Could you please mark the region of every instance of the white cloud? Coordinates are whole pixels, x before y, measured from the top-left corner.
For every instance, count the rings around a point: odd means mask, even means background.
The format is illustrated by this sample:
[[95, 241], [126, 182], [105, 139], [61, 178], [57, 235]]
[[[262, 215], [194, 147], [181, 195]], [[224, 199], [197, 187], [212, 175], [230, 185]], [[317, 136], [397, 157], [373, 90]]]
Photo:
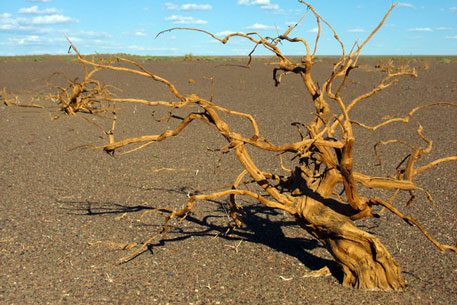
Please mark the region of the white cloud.
[[23, 26], [25, 25], [11, 24], [0, 24], [0, 31], [21, 32], [25, 32], [42, 34], [46, 34], [54, 32], [56, 32], [56, 29], [54, 29], [47, 27], [42, 26], [36, 27], [38, 26], [29, 25]]
[[18, 11], [18, 13], [23, 14], [54, 14], [59, 13], [62, 11], [55, 8], [48, 8], [41, 10], [36, 5], [31, 7], [25, 8], [20, 8]]
[[110, 38], [113, 36], [105, 32], [87, 31], [81, 30], [83, 31], [78, 31], [73, 33], [73, 35], [83, 36], [87, 38]]
[[5, 13], [4, 15], [3, 13], [0, 19], [0, 30], [13, 30], [19, 27], [18, 20], [13, 18], [9, 18], [11, 17], [11, 14], [9, 14]]
[[13, 26], [9, 24], [0, 24], [0, 31], [2, 30], [6, 31], [4, 30], [12, 30], [13, 28]]
[[[44, 32], [45, 28], [44, 29], [43, 25], [59, 24], [71, 22], [78, 22], [78, 20], [73, 19], [67, 16], [56, 14], [40, 16], [31, 17], [31, 18], [20, 17], [12, 18], [10, 14], [5, 13], [0, 15], [0, 30], [15, 31], [13, 30], [36, 32]], [[36, 27], [38, 25], [41, 27]]]
[[222, 36], [224, 37], [229, 35], [233, 33], [234, 33], [234, 32], [226, 30], [226, 31], [219, 32], [214, 35], [218, 36]]
[[275, 4], [266, 4], [268, 5], [263, 5], [262, 4], [261, 9], [272, 10], [277, 10], [279, 9], [279, 5]]
[[279, 5], [270, 3], [270, 0], [251, 0], [253, 1], [245, 0], [238, 0], [238, 5], [245, 5], [243, 6], [252, 5], [259, 5], [261, 9], [268, 10], [279, 10]]
[[250, 26], [247, 26], [246, 29], [253, 30], [265, 30], [276, 29], [274, 28], [276, 27], [272, 26], [265, 25], [263, 24], [256, 23]]
[[454, 29], [451, 27], [438, 27], [434, 30], [441, 31], [450, 31]]
[[355, 29], [351, 29], [347, 30], [347, 32], [354, 33], [362, 33], [366, 32], [366, 30], [358, 28], [353, 28]]
[[133, 34], [135, 34], [135, 36], [147, 36], [147, 34], [143, 31], [137, 31]]
[[[48, 43], [59, 42], [67, 42], [66, 38], [62, 37], [57, 37], [59, 38], [52, 38], [46, 39], [47, 44]], [[72, 36], [68, 36], [68, 37], [72, 43], [80, 43], [84, 40], [83, 39], [76, 37]]]
[[167, 8], [169, 10], [176, 10], [180, 8], [176, 5], [176, 4], [168, 2], [164, 3], [164, 4]]
[[410, 32], [433, 32], [433, 30], [432, 29], [428, 27], [423, 27], [425, 28], [413, 28], [407, 30]]
[[183, 4], [180, 9], [183, 10], [211, 10], [212, 8], [212, 6], [208, 4]]
[[457, 11], [457, 6], [452, 6], [454, 7], [450, 7], [449, 10], [451, 12], [456, 13]]
[[198, 19], [194, 17], [177, 15], [171, 15], [173, 16], [166, 17], [165, 20], [168, 21], [172, 21], [174, 25], [175, 24], [181, 24], [181, 25], [185, 24], [189, 25], [190, 24], [207, 24], [207, 21], [200, 19]]
[[457, 39], [457, 35], [453, 36], [446, 36], [445, 39]]
[[61, 15], [55, 14], [53, 15], [39, 16], [28, 19], [21, 19], [20, 21], [27, 24], [39, 25], [50, 24], [54, 24], [65, 23], [69, 22], [76, 21], [69, 17]]
[[202, 10], [211, 10], [212, 8], [213, 7], [209, 4], [199, 4], [189, 3], [179, 6], [175, 4], [170, 2], [167, 2], [163, 4], [166, 6], [167, 10], [178, 10], [183, 11]]
[[270, 4], [270, 0], [254, 0], [249, 3], [252, 5], [268, 5]]
[[314, 27], [313, 29], [307, 30], [307, 32], [312, 33], [318, 33], [318, 27]]
[[26, 0], [29, 2], [44, 2], [42, 3], [46, 2], [50, 2], [52, 0]]
[[23, 45], [26, 44], [36, 43], [40, 42], [40, 37], [35, 35], [31, 35], [23, 38], [16, 38], [12, 40], [17, 44]]
[[405, 7], [415, 9], [415, 6], [413, 4], [400, 2], [398, 3], [398, 7]]

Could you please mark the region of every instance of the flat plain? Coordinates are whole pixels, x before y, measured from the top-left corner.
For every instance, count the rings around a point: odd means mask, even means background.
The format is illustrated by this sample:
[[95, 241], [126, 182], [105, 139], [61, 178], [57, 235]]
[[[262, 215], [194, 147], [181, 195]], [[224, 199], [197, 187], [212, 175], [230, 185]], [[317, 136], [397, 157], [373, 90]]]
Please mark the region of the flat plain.
[[[402, 292], [361, 291], [342, 287], [338, 273], [325, 277], [302, 277], [307, 272], [335, 264], [324, 248], [297, 226], [291, 217], [279, 211], [265, 208], [248, 199], [239, 199], [245, 207], [244, 226], [225, 235], [230, 222], [227, 213], [227, 198], [198, 202], [190, 215], [181, 223], [173, 222], [166, 240], [153, 242], [146, 251], [127, 263], [117, 265], [116, 261], [133, 250], [115, 249], [110, 243], [141, 243], [160, 230], [164, 217], [151, 213], [140, 219], [143, 213], [159, 207], [179, 208], [186, 204], [188, 195], [228, 189], [242, 169], [233, 155], [217, 151], [226, 144], [223, 138], [203, 123], [195, 122], [178, 136], [130, 154], [110, 156], [99, 150], [70, 148], [86, 144], [103, 144], [105, 140], [99, 127], [109, 129], [112, 121], [97, 116], [98, 126], [93, 123], [94, 116], [86, 114], [62, 115], [57, 119], [58, 107], [49, 101], [40, 101], [44, 109], [37, 108], [0, 105], [0, 304], [402, 304], [457, 304], [457, 255], [441, 252], [416, 229], [388, 212], [378, 219], [365, 219], [355, 223], [361, 228], [378, 236], [401, 266], [408, 287]], [[173, 82], [183, 94], [195, 93], [229, 109], [252, 114], [259, 124], [261, 135], [277, 144], [298, 140], [298, 133], [292, 122], [308, 122], [312, 117], [311, 101], [297, 76], [285, 76], [279, 88], [273, 85], [272, 66], [256, 60], [250, 69], [238, 67], [243, 61], [206, 60], [200, 61], [159, 60], [142, 63], [152, 72]], [[378, 140], [398, 139], [425, 146], [416, 133], [419, 122], [424, 128], [424, 135], [433, 141], [433, 150], [420, 164], [457, 153], [457, 107], [437, 106], [418, 111], [407, 124], [397, 123], [373, 132], [356, 128], [355, 171], [381, 176], [392, 175], [406, 154], [399, 144], [381, 148], [383, 161], [380, 166], [372, 148]], [[403, 77], [398, 83], [358, 105], [351, 118], [373, 125], [388, 117], [404, 116], [417, 105], [438, 102], [457, 102], [457, 62], [437, 58], [413, 59], [397, 59], [417, 68], [419, 78]], [[435, 207], [420, 192], [412, 205], [406, 207], [407, 194], [400, 196], [394, 203], [401, 211], [418, 219], [430, 233], [442, 243], [457, 245], [457, 162], [446, 162], [433, 168], [418, 177], [417, 184], [430, 191], [435, 201]], [[83, 68], [76, 62], [49, 57], [35, 61], [1, 60], [0, 65], [0, 87], [17, 96], [20, 103], [26, 104], [31, 96], [44, 96], [50, 91], [45, 82], [53, 72], [63, 72], [71, 80], [83, 77]], [[155, 121], [169, 110], [121, 103], [117, 108], [116, 139], [158, 133], [177, 125], [179, 120]], [[94, 78], [122, 89], [117, 95], [152, 100], [172, 100], [166, 87], [149, 79], [118, 72], [101, 71]], [[349, 99], [373, 89], [385, 74], [374, 66], [388, 62], [385, 58], [362, 58], [359, 69], [353, 71], [342, 97]], [[255, 161], [263, 170], [281, 173], [278, 156], [250, 149]], [[314, 66], [314, 79], [321, 83], [328, 77], [335, 59], [325, 57]], [[252, 134], [249, 124], [239, 119], [226, 117], [233, 129], [246, 135]], [[392, 193], [363, 190], [367, 193], [387, 197]], [[63, 77], [56, 76], [52, 81], [63, 84]]]

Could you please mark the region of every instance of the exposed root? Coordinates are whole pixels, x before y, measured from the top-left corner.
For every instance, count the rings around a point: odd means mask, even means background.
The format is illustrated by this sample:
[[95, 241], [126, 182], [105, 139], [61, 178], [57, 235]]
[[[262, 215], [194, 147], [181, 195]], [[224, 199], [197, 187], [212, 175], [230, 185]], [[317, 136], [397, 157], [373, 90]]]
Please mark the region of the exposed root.
[[330, 276], [331, 274], [331, 272], [328, 266], [325, 266], [318, 270], [315, 270], [307, 272], [305, 272], [303, 276], [304, 278], [311, 277], [315, 277]]

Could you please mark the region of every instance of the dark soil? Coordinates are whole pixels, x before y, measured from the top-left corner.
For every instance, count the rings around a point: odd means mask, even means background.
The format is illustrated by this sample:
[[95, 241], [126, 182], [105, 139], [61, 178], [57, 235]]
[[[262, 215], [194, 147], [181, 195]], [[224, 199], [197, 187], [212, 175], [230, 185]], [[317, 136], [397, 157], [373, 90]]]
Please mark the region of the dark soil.
[[[232, 154], [224, 154], [218, 167], [221, 153], [213, 150], [224, 147], [224, 139], [205, 124], [196, 121], [178, 136], [131, 154], [112, 157], [98, 150], [68, 150], [78, 145], [104, 143], [100, 129], [90, 122], [94, 117], [83, 113], [51, 120], [57, 113], [57, 106], [43, 101], [44, 109], [0, 105], [0, 304], [356, 304], [457, 304], [457, 257], [455, 253], [442, 253], [416, 229], [388, 212], [379, 219], [367, 219], [357, 222], [360, 227], [378, 236], [401, 266], [408, 286], [403, 292], [375, 292], [343, 288], [338, 273], [328, 277], [304, 278], [305, 272], [335, 265], [325, 249], [296, 225], [291, 217], [279, 211], [267, 209], [248, 199], [240, 198], [246, 210], [245, 226], [225, 235], [230, 222], [227, 216], [227, 199], [198, 202], [193, 211], [182, 223], [172, 222], [167, 240], [153, 242], [149, 249], [128, 263], [117, 265], [116, 261], [130, 252], [94, 242], [141, 243], [160, 230], [164, 217], [152, 213], [139, 220], [141, 214], [156, 207], [181, 208], [186, 202], [188, 194], [207, 193], [229, 187], [242, 169]], [[204, 77], [214, 77], [214, 103], [234, 110], [250, 113], [258, 120], [262, 135], [275, 143], [298, 140], [297, 130], [289, 123], [297, 121], [306, 123], [311, 117], [310, 99], [297, 76], [285, 76], [280, 87], [273, 87], [271, 66], [257, 61], [250, 70], [215, 61], [173, 62], [145, 62], [150, 71], [170, 80], [185, 94], [196, 93], [205, 98], [211, 98], [211, 81]], [[383, 164], [378, 167], [372, 146], [379, 140], [397, 138], [425, 146], [416, 133], [419, 121], [424, 127], [424, 135], [433, 140], [433, 153], [422, 160], [421, 164], [456, 153], [457, 107], [439, 106], [418, 111], [408, 124], [395, 124], [372, 133], [356, 128], [355, 170], [374, 175], [391, 175], [406, 153], [400, 145], [382, 147]], [[353, 119], [374, 125], [386, 116], [403, 116], [418, 105], [435, 102], [457, 102], [457, 64], [430, 60], [410, 62], [419, 69], [419, 79], [405, 77], [398, 83], [361, 104], [352, 112]], [[433, 207], [420, 192], [413, 205], [406, 207], [407, 193], [394, 203], [403, 212], [416, 218], [442, 243], [457, 245], [457, 162], [448, 162], [435, 167], [419, 176], [416, 183], [431, 192], [437, 205]], [[82, 67], [77, 63], [48, 59], [43, 62], [0, 62], [0, 87], [17, 94], [21, 103], [28, 103], [29, 94], [25, 90], [47, 93], [46, 80], [54, 71], [62, 71], [71, 79], [82, 76]], [[137, 105], [118, 105], [117, 139], [148, 134], [156, 134], [177, 125], [178, 119], [157, 123], [151, 115], [154, 109]], [[96, 78], [123, 89], [122, 96], [162, 100], [172, 99], [166, 87], [148, 79], [120, 73], [102, 72]], [[344, 94], [345, 99], [370, 91], [385, 74], [373, 68], [379, 59], [364, 59], [360, 69], [354, 70]], [[277, 156], [252, 150], [253, 158], [261, 169], [281, 173]], [[321, 85], [332, 68], [332, 59], [326, 59], [315, 66], [315, 78]], [[248, 136], [253, 132], [244, 120], [226, 118], [234, 129]], [[367, 194], [387, 197], [391, 193], [362, 190]], [[110, 128], [111, 120], [97, 119], [106, 130]], [[165, 116], [168, 110], [157, 108], [155, 117]], [[178, 170], [156, 172], [161, 168], [173, 168]]]

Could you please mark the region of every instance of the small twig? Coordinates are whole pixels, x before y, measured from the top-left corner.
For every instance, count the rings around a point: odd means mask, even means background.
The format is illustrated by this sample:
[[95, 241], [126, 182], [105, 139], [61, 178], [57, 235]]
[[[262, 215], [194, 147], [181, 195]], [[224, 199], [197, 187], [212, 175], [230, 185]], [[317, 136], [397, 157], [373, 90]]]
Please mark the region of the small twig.
[[164, 168], [166, 167], [163, 168], [155, 169], [150, 172], [157, 173], [155, 172], [170, 171], [187, 171], [190, 169], [182, 168]]
[[238, 249], [241, 244], [243, 240], [240, 240], [238, 244], [234, 246], [230, 245], [223, 245], [226, 247], [232, 248], [236, 251], [234, 252], [237, 253], [240, 251]]
[[139, 244], [135, 243], [120, 243], [101, 241], [98, 241], [94, 242], [88, 242], [89, 245], [92, 246], [100, 244], [109, 246], [115, 249], [125, 250], [129, 250], [137, 246]]

